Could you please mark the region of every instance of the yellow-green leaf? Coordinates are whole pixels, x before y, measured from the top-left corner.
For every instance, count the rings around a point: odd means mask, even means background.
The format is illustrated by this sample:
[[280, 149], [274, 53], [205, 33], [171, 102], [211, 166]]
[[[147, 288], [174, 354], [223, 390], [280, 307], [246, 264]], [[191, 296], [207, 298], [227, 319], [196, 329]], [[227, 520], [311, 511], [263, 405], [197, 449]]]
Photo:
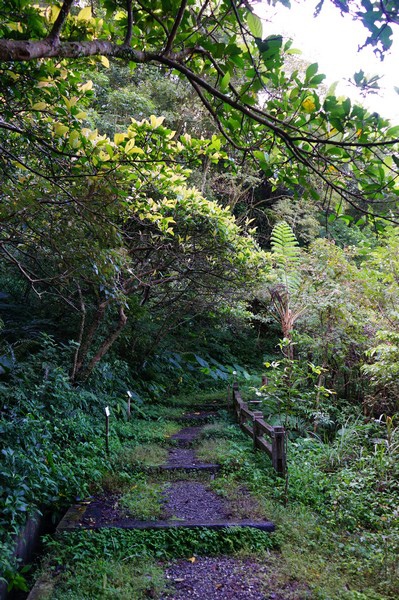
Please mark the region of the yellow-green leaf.
[[32, 104], [32, 109], [40, 111], [41, 110], [45, 110], [47, 108], [47, 104], [44, 102], [38, 102], [33, 105]]
[[67, 108], [69, 111], [71, 108], [71, 107], [75, 106], [78, 100], [78, 98], [76, 97], [71, 97], [69, 100], [66, 96], [62, 96], [62, 97]]
[[89, 6], [80, 10], [80, 11], [77, 16], [77, 19], [80, 20], [84, 20], [86, 21], [91, 19], [92, 17], [92, 11], [90, 6]]
[[[114, 136], [114, 143], [118, 145], [126, 139], [127, 135], [126, 133], [115, 133]], [[134, 140], [132, 141], [134, 142]], [[134, 143], [132, 144], [134, 145]]]
[[129, 154], [145, 154], [143, 149], [139, 147], [135, 146], [129, 152]]
[[263, 28], [262, 23], [259, 17], [253, 13], [248, 13], [247, 18], [247, 24], [250, 31], [253, 36], [258, 38], [262, 38]]
[[15, 81], [19, 79], [20, 75], [15, 73], [12, 71], [9, 70], [5, 72], [9, 77]]
[[151, 115], [150, 118], [150, 122], [153, 129], [155, 129], [159, 127], [163, 122], [165, 118], [166, 117], [160, 116], [162, 117], [156, 117], [155, 115]]
[[126, 143], [125, 148], [125, 153], [127, 154], [131, 153], [135, 145], [135, 139], [133, 138]]
[[105, 162], [110, 160], [110, 155], [106, 152], [102, 150], [98, 153], [98, 157], [99, 157], [101, 161]]
[[69, 131], [69, 128], [61, 123], [55, 122], [53, 126], [54, 132], [57, 137], [61, 137], [62, 136], [67, 132]]
[[105, 68], [109, 68], [110, 64], [109, 59], [105, 56], [100, 56], [99, 59], [101, 63]]
[[226, 72], [222, 79], [220, 83], [220, 87], [223, 92], [227, 90], [230, 80], [231, 76], [229, 71], [226, 71]]
[[314, 112], [316, 108], [315, 100], [314, 100], [313, 96], [309, 96], [305, 98], [306, 99], [302, 102], [302, 106], [305, 111], [305, 112], [310, 113]]
[[69, 140], [70, 145], [75, 149], [81, 146], [81, 144], [80, 135], [78, 131], [75, 130], [70, 133]]
[[81, 84], [79, 87], [79, 89], [81, 92], [85, 92], [91, 90], [93, 86], [93, 82], [94, 81], [90, 80], [85, 83], [86, 84]]

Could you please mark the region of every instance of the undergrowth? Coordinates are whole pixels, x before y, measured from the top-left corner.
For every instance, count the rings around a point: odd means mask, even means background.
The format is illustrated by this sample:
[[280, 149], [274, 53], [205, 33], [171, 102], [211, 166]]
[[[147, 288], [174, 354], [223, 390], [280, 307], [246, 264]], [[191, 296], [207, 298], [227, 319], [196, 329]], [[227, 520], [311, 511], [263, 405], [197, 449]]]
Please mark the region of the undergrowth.
[[[393, 600], [399, 596], [399, 513], [398, 465], [393, 434], [387, 443], [381, 423], [363, 423], [360, 418], [344, 419], [324, 436], [311, 435], [311, 426], [293, 430], [288, 445], [288, 484], [275, 474], [266, 455], [253, 451], [252, 442], [231, 422], [231, 416], [222, 411], [216, 420], [205, 425], [195, 446], [198, 459], [221, 463], [222, 471], [211, 484], [214, 490], [239, 502], [243, 488], [249, 492], [258, 506], [258, 515], [276, 522], [277, 532], [271, 535], [253, 529], [120, 531], [78, 531], [47, 539], [48, 568], [62, 571], [56, 598], [80, 598], [76, 590], [85, 570], [98, 597], [118, 597], [114, 593], [157, 595], [165, 584], [154, 561], [141, 571], [140, 562], [145, 556], [150, 561], [180, 557], [237, 553], [261, 554], [273, 548], [279, 552], [282, 574], [306, 582], [312, 591], [312, 598], [324, 600]], [[46, 383], [33, 376], [24, 388], [9, 382], [3, 391], [8, 393], [7, 418], [2, 423], [4, 438], [1, 491], [4, 517], [11, 526], [7, 535], [3, 529], [0, 559], [11, 580], [15, 567], [9, 553], [11, 538], [33, 508], [48, 504], [64, 507], [76, 495], [84, 496], [96, 489], [122, 494], [124, 507], [143, 518], [158, 514], [162, 476], [154, 471], [149, 480], [144, 467], [162, 465], [173, 436], [183, 425], [177, 421], [195, 405], [216, 402], [225, 407], [225, 396], [219, 392], [183, 396], [169, 409], [170, 400], [164, 397], [161, 404], [153, 404], [127, 418], [119, 393], [93, 396], [81, 390], [71, 388], [63, 371], [58, 367], [50, 371]], [[105, 454], [103, 410], [106, 402], [112, 409], [110, 455]], [[132, 583], [125, 565], [137, 565], [139, 583]], [[111, 575], [110, 566], [121, 560], [121, 568]], [[97, 580], [90, 564], [97, 569]], [[154, 581], [146, 588], [149, 578]]]
[[146, 521], [159, 519], [162, 513], [162, 493], [165, 487], [159, 484], [151, 483], [147, 481], [138, 481], [132, 485], [128, 491], [123, 494], [118, 503], [124, 508], [127, 509], [132, 516], [136, 519]]

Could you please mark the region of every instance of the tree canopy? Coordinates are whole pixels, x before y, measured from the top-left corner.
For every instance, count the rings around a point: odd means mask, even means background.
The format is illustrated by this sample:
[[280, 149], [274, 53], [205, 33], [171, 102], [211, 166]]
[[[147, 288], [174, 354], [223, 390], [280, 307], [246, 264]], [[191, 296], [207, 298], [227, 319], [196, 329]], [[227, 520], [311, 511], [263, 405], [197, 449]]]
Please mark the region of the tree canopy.
[[[33, 131], [29, 118], [34, 115], [46, 118], [52, 111], [54, 86], [67, 105], [61, 108], [77, 116], [83, 91], [65, 93], [65, 86], [76, 86], [83, 59], [98, 60], [107, 66], [109, 58], [119, 59], [131, 65], [154, 64], [189, 82], [223, 136], [235, 150], [252, 158], [275, 188], [282, 184], [295, 190], [306, 190], [315, 200], [323, 201], [329, 189], [365, 213], [381, 212], [381, 202], [386, 208], [385, 217], [396, 220], [398, 130], [380, 116], [322, 87], [324, 75], [319, 73], [317, 63], [310, 64], [304, 73], [287, 70], [284, 63], [292, 51], [291, 42], [284, 42], [278, 31], [264, 37], [262, 23], [250, 3], [230, 0], [217, 3], [210, 0], [203, 3], [169, 0], [116, 2], [109, 0], [85, 6], [69, 0], [56, 4], [8, 0], [0, 15], [0, 57], [4, 84], [0, 128], [29, 140], [29, 144], [41, 144], [44, 154], [60, 152], [42, 131]], [[351, 13], [367, 27], [370, 34], [366, 41], [383, 54], [392, 42], [392, 25], [398, 19], [396, 2], [347, 1], [334, 3], [343, 11]], [[35, 81], [26, 95], [26, 77]], [[323, 9], [320, 1], [317, 10]]]
[[[243, 286], [251, 287], [267, 276], [270, 260], [253, 238], [246, 215], [224, 207], [204, 195], [208, 166], [229, 177], [233, 196], [259, 175], [272, 191], [286, 189], [293, 204], [298, 197], [323, 209], [328, 216], [354, 218], [340, 213], [342, 204], [352, 206], [357, 220], [360, 214], [397, 220], [399, 127], [325, 88], [316, 62], [297, 69], [290, 60], [296, 51], [276, 32], [264, 38], [262, 22], [248, 2], [142, 1], [79, 3], [68, 0], [56, 4], [9, 0], [0, 12], [0, 167], [2, 176], [0, 245], [3, 261], [21, 274], [38, 295], [56, 295], [81, 317], [72, 377], [89, 373], [126, 326], [128, 310], [134, 323], [138, 306], [164, 307], [164, 324], [169, 320], [168, 305], [183, 316], [189, 311], [225, 303], [233, 310], [244, 297]], [[132, 96], [147, 105], [147, 119], [127, 119], [115, 130], [97, 114], [93, 128], [93, 90], [103, 71], [111, 70], [109, 60], [129, 67], [118, 79], [145, 68], [158, 69], [172, 86], [180, 82], [197, 97], [194, 121], [208, 114], [207, 140], [199, 126], [199, 138], [190, 135], [182, 124], [177, 132], [164, 125], [163, 116], [148, 113], [149, 96]], [[369, 42], [382, 52], [389, 48], [391, 22], [396, 20], [394, 8], [377, 15], [375, 5], [364, 1], [354, 15], [373, 30]], [[202, 174], [201, 192], [192, 185], [194, 169]], [[354, 10], [354, 2], [338, 3], [342, 11]], [[235, 210], [237, 198], [223, 201]], [[120, 107], [121, 97], [112, 97]], [[383, 29], [375, 29], [377, 20]]]

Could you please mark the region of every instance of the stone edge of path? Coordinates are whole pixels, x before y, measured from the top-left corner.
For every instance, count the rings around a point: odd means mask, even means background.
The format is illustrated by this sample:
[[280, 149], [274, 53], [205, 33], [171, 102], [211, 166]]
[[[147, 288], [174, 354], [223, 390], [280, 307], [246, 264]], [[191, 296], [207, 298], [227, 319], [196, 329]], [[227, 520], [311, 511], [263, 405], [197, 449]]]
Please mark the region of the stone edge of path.
[[132, 519], [126, 519], [125, 523], [121, 522], [114, 524], [104, 524], [97, 526], [88, 526], [80, 524], [80, 520], [88, 507], [77, 504], [70, 507], [56, 528], [56, 533], [60, 533], [73, 530], [80, 530], [121, 529], [137, 529], [141, 530], [148, 529], [168, 529], [185, 527], [186, 528], [201, 528], [218, 529], [236, 527], [247, 527], [254, 528], [269, 532], [273, 532], [275, 528], [274, 522], [266, 521], [236, 520], [198, 521], [183, 521], [173, 520], [151, 521], [140, 521]]
[[152, 472], [152, 468], [155, 472], [172, 471], [176, 471], [189, 472], [193, 471], [198, 472], [206, 472], [215, 473], [221, 470], [221, 465], [214, 463], [205, 463], [207, 464], [197, 465], [163, 465], [153, 468], [149, 467], [147, 471]]

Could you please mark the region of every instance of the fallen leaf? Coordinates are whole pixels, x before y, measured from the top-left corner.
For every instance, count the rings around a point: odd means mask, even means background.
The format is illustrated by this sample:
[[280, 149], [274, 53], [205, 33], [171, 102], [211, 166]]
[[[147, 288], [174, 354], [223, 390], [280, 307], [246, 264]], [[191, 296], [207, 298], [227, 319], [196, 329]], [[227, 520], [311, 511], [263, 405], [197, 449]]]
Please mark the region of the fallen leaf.
[[188, 562], [189, 560], [192, 564], [193, 563], [197, 560], [196, 559], [194, 556], [188, 559]]

